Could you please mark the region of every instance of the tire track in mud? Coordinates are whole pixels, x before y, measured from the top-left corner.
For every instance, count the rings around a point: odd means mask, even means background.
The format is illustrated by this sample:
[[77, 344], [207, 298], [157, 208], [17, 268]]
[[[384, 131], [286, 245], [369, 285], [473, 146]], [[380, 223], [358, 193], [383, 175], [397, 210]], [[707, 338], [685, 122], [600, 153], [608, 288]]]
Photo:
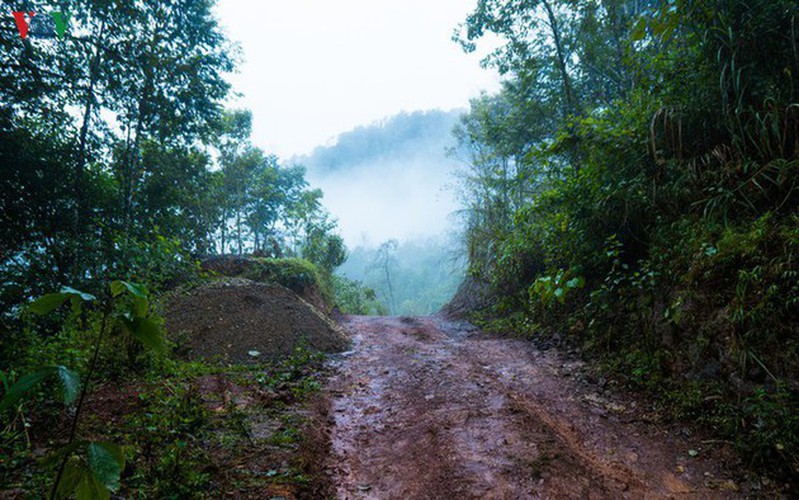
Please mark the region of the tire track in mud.
[[682, 497], [725, 498], [734, 494], [704, 487], [705, 474], [718, 476], [719, 466], [707, 460], [694, 460], [686, 467], [679, 457], [688, 446], [660, 430], [637, 424], [624, 424], [614, 415], [585, 401], [585, 389], [565, 378], [558, 369], [564, 364], [556, 355], [540, 353], [525, 342], [484, 336], [464, 323], [455, 323], [437, 317], [415, 318], [349, 317], [343, 324], [353, 335], [353, 350], [342, 357], [329, 389], [333, 411], [332, 450], [330, 465], [339, 498], [377, 499], [392, 498], [675, 498]]

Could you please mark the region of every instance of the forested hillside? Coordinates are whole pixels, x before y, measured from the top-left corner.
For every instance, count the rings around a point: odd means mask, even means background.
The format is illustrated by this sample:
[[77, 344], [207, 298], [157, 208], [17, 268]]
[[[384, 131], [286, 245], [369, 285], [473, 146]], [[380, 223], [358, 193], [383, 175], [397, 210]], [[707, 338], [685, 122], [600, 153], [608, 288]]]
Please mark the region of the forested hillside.
[[320, 205], [321, 191], [309, 189], [301, 167], [287, 167], [249, 142], [251, 113], [225, 110], [221, 104], [230, 89], [223, 76], [234, 68], [233, 53], [210, 14], [211, 1], [182, 6], [150, 1], [134, 6], [123, 3], [72, 2], [68, 6], [77, 35], [63, 38], [40, 36], [33, 32], [22, 42], [11, 16], [3, 16], [0, 93], [0, 188], [3, 192], [0, 231], [0, 263], [4, 276], [1, 293], [4, 311], [33, 296], [65, 284], [90, 287], [109, 276], [167, 282], [184, 266], [191, 266], [188, 254], [257, 252], [270, 256], [305, 256], [319, 262], [329, 241], [343, 259], [341, 240], [329, 235], [333, 225]]
[[[0, 16], [0, 384], [0, 496], [109, 498], [109, 491], [119, 491], [123, 470], [128, 488], [154, 498], [195, 496], [221, 481], [205, 471], [212, 459], [205, 453], [214, 428], [197, 377], [212, 372], [224, 378], [224, 368], [184, 361], [187, 347], [177, 336], [188, 320], [164, 334], [162, 317], [167, 290], [210, 276], [198, 266], [199, 257], [219, 253], [254, 254], [265, 259], [251, 278], [325, 291], [323, 281], [345, 259], [345, 248], [321, 202], [322, 192], [309, 187], [303, 166], [287, 166], [250, 143], [251, 112], [224, 108], [231, 89], [226, 77], [235, 69], [237, 53], [216, 23], [212, 1], [99, 2], [79, 0], [53, 3], [54, 11], [10, 13], [11, 7]], [[288, 290], [243, 285], [209, 292], [260, 296], [256, 300], [284, 301], [282, 308], [311, 308]], [[303, 377], [315, 358], [300, 353], [269, 369], [284, 373], [283, 391]], [[207, 330], [209, 308], [188, 297], [191, 319]], [[339, 335], [310, 309], [305, 314], [326, 334]], [[232, 321], [253, 321], [228, 308], [223, 313]], [[298, 334], [289, 330], [286, 348], [291, 353]], [[276, 382], [261, 368], [260, 384]], [[269, 321], [276, 321], [272, 309], [259, 309]]]
[[654, 395], [654, 405], [673, 416], [698, 420], [743, 450], [751, 463], [776, 467], [790, 475], [799, 469], [799, 337], [799, 249], [798, 180], [799, 114], [797, 7], [796, 1], [612, 1], [594, 2], [481, 0], [455, 36], [468, 52], [489, 35], [499, 37], [503, 44], [484, 61], [505, 74], [502, 92], [475, 99], [457, 129], [458, 155], [469, 163], [460, 186], [467, 209], [465, 239], [474, 287], [462, 289], [462, 298], [487, 284], [491, 290], [483, 316], [495, 329], [557, 339], [581, 347], [587, 356], [600, 361], [628, 387]]
[[398, 114], [367, 126], [362, 126], [338, 136], [334, 144], [318, 147], [307, 156], [299, 158], [298, 161], [317, 173], [345, 172], [366, 163], [377, 165], [402, 160], [410, 163], [420, 159], [441, 163], [448, 147], [452, 145], [451, 131], [461, 114], [460, 110], [448, 111], [432, 110]]

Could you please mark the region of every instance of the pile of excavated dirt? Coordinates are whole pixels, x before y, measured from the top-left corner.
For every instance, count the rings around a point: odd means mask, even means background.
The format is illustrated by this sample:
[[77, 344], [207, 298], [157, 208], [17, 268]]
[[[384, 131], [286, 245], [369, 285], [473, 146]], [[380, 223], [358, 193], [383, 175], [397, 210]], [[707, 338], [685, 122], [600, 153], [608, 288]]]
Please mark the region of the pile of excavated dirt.
[[324, 352], [339, 352], [345, 350], [349, 344], [347, 337], [333, 321], [293, 292], [279, 285], [260, 283], [242, 279], [221, 279], [194, 289], [175, 292], [165, 303], [166, 326], [168, 331], [183, 344], [184, 352], [191, 358], [207, 358], [218, 357], [227, 362], [243, 363], [277, 359], [292, 353], [296, 347], [301, 346]]
[[[250, 255], [212, 255], [200, 258], [200, 264], [203, 269], [224, 277], [249, 279], [261, 283], [275, 283], [290, 289], [319, 310], [325, 312], [331, 312], [331, 306], [320, 291], [319, 287], [318, 276], [314, 279], [313, 270], [304, 269], [300, 259], [266, 259]], [[279, 271], [288, 272], [289, 280], [285, 274]]]

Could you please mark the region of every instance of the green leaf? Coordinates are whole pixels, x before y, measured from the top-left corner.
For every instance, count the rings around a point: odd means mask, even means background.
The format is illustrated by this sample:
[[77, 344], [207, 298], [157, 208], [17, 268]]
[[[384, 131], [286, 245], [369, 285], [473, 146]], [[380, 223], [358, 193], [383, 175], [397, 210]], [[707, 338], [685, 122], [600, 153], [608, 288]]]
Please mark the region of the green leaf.
[[140, 285], [124, 281], [119, 280], [111, 283], [110, 287], [113, 296], [116, 297], [125, 292], [130, 293], [134, 300], [134, 305], [135, 315], [140, 316], [146, 315], [149, 307], [148, 299], [149, 291], [144, 285]]
[[63, 366], [58, 366], [58, 375], [62, 382], [64, 391], [63, 394], [65, 404], [70, 405], [76, 400], [79, 394], [81, 385], [79, 375], [75, 372], [70, 370]]
[[115, 491], [119, 488], [121, 474], [125, 466], [125, 460], [124, 455], [120, 447], [114, 443], [106, 442], [94, 442], [89, 444], [88, 449], [88, 454], [89, 466], [94, 477], [108, 490]]
[[117, 281], [110, 282], [110, 290], [112, 294], [113, 298], [118, 296], [126, 290], [126, 288], [122, 281]]
[[646, 21], [644, 18], [640, 18], [636, 23], [632, 30], [631, 37], [631, 41], [637, 41], [641, 40], [645, 37], [646, 33]]
[[83, 292], [70, 287], [62, 287], [61, 293], [70, 296], [75, 296], [79, 298], [84, 301], [93, 301], [97, 299], [94, 295]]
[[131, 320], [123, 318], [122, 322], [125, 327], [133, 337], [145, 346], [155, 351], [162, 352], [166, 349], [166, 345], [160, 327], [149, 318], [139, 317], [135, 317]]
[[88, 471], [78, 462], [70, 461], [65, 467], [64, 472], [57, 487], [56, 498], [69, 498], [77, 489], [81, 481]]
[[71, 308], [73, 312], [73, 313], [78, 314], [81, 312], [83, 302], [82, 301], [79, 296], [72, 295], [70, 299], [71, 304]]
[[124, 281], [118, 280], [113, 282], [112, 282], [110, 286], [112, 294], [115, 297], [126, 291], [135, 297], [144, 298], [146, 299], [149, 293], [148, 289], [144, 286]]
[[97, 298], [92, 295], [75, 289], [70, 287], [63, 287], [59, 293], [53, 293], [45, 295], [35, 300], [29, 305], [29, 309], [36, 314], [43, 315], [49, 313], [62, 305], [66, 300], [70, 299], [72, 304], [73, 311], [79, 312], [81, 301], [93, 301]]
[[24, 395], [27, 392], [41, 383], [52, 375], [57, 374], [63, 385], [63, 396], [65, 404], [70, 405], [74, 402], [78, 395], [80, 390], [80, 380], [78, 374], [70, 370], [63, 366], [46, 366], [34, 372], [21, 377], [4, 395], [2, 401], [0, 401], [0, 411], [4, 411], [9, 407], [17, 403]]
[[76, 500], [110, 500], [110, 491], [91, 474], [84, 473], [80, 479], [76, 491]]
[[60, 306], [69, 298], [68, 295], [61, 293], [52, 293], [43, 296], [33, 301], [29, 306], [29, 310], [36, 314], [43, 315], [47, 314]]
[[147, 315], [149, 307], [148, 300], [144, 298], [138, 297], [134, 297], [134, 311], [136, 316], [143, 317]]
[[59, 367], [53, 366], [48, 366], [42, 368], [35, 372], [26, 375], [22, 377], [14, 384], [8, 390], [0, 401], [0, 412], [4, 411], [8, 408], [16, 404], [24, 395], [27, 392], [55, 373]]

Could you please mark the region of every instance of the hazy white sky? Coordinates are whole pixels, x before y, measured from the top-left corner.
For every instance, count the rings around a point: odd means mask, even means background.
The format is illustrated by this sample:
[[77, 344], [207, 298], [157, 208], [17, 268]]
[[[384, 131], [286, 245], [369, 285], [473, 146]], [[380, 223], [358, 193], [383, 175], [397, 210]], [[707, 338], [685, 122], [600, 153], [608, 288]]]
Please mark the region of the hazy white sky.
[[232, 105], [253, 110], [253, 143], [284, 158], [308, 152], [316, 146], [329, 143], [338, 134], [399, 112], [434, 108], [449, 109], [467, 106], [469, 98], [477, 95], [480, 90], [495, 90], [499, 85], [495, 72], [479, 68], [479, 55], [465, 53], [451, 39], [452, 32], [474, 6], [476, 0], [218, 0], [217, 13], [230, 39], [240, 43], [244, 59], [237, 74], [232, 77], [235, 90], [243, 95]]

